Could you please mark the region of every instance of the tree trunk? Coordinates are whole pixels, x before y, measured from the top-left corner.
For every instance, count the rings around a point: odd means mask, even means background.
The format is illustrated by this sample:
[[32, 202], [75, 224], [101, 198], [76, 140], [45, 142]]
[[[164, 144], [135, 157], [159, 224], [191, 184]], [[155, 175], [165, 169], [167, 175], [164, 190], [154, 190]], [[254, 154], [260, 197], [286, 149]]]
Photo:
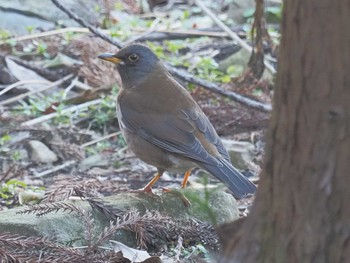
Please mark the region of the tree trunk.
[[230, 241], [223, 254], [225, 258], [221, 262], [240, 262], [244, 263], [305, 262], [325, 263], [350, 262], [350, 42], [350, 0], [284, 0], [281, 47], [273, 111], [267, 137], [267, 150], [261, 182], [252, 211], [237, 234]]

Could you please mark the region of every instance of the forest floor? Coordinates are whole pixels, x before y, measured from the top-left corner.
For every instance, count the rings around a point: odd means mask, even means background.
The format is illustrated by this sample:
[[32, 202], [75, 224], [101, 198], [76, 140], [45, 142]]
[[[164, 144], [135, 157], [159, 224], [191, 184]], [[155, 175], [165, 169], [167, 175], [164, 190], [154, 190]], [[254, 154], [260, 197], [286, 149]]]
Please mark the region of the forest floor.
[[[75, 194], [67, 190], [76, 187], [105, 196], [128, 190], [141, 188], [154, 176], [155, 168], [140, 161], [128, 150], [119, 129], [115, 111], [115, 99], [120, 86], [118, 74], [111, 64], [99, 60], [97, 56], [102, 53], [117, 51], [115, 47], [83, 28], [69, 27], [42, 31], [28, 27], [28, 34], [20, 36], [3, 34], [0, 47], [0, 211], [28, 203], [40, 202], [54, 192], [58, 201]], [[106, 9], [100, 17], [99, 26], [109, 26], [105, 32], [125, 42], [135, 39], [151, 47], [161, 58], [174, 67], [184, 70], [211, 83], [217, 83], [222, 90], [235, 92], [262, 103], [271, 104], [271, 88], [273, 84], [271, 78], [252, 79], [247, 70], [249, 56], [242, 62], [240, 49], [227, 35], [217, 36], [224, 33], [194, 6], [181, 6], [177, 9], [165, 10], [160, 18], [150, 13], [142, 13], [134, 1], [126, 1], [122, 7]], [[192, 83], [178, 79], [187, 88], [206, 114], [231, 151], [244, 155], [238, 166], [253, 181], [257, 183], [263, 156], [264, 134], [269, 114], [225, 97]], [[166, 173], [155, 188], [175, 188], [180, 186], [183, 175], [175, 175]], [[249, 43], [249, 23], [231, 26]], [[196, 171], [191, 177], [189, 187], [194, 187], [201, 182], [202, 172]], [[246, 214], [251, 203], [243, 200], [240, 204], [242, 217]], [[209, 177], [208, 184], [217, 184], [213, 177]], [[228, 16], [224, 7], [219, 15]], [[271, 52], [270, 46], [265, 52]]]

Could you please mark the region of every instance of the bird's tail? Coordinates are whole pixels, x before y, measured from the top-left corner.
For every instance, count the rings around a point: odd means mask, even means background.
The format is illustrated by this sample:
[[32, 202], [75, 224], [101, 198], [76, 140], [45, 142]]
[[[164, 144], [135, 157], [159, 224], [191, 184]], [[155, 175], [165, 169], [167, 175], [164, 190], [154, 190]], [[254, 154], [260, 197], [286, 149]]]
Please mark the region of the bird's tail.
[[255, 194], [256, 190], [256, 186], [248, 179], [243, 175], [230, 163], [224, 159], [220, 159], [222, 166], [213, 165], [207, 164], [203, 164], [200, 166], [213, 175], [222, 182], [231, 190], [233, 194], [236, 199], [241, 199], [245, 197], [250, 194]]

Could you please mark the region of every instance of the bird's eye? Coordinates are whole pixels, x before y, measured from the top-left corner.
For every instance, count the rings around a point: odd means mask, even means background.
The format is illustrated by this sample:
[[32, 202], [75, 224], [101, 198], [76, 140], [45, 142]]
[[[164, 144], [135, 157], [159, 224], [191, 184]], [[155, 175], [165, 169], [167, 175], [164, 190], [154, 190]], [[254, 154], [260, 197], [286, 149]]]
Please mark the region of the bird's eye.
[[138, 60], [139, 58], [139, 56], [135, 54], [131, 54], [128, 58], [131, 62], [134, 62]]

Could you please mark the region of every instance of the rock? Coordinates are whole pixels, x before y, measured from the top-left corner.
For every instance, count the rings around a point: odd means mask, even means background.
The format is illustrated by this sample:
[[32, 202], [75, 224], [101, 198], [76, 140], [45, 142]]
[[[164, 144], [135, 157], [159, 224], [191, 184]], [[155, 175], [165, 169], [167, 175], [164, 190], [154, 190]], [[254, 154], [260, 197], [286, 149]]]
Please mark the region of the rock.
[[45, 195], [44, 191], [34, 191], [29, 189], [25, 190], [23, 190], [21, 189], [18, 194], [19, 203], [23, 205], [24, 204], [29, 204], [31, 205], [39, 203], [45, 196]]
[[11, 130], [10, 137], [10, 138], [8, 142], [9, 145], [14, 145], [20, 143], [25, 140], [32, 138], [34, 137], [31, 137], [31, 133], [27, 131], [20, 131], [12, 132]]
[[[52, 22], [47, 21], [43, 19], [36, 17], [9, 11], [4, 11], [4, 9], [0, 9], [0, 17], [1, 15], [0, 24], [0, 28], [4, 30], [6, 30], [12, 34], [17, 35], [23, 35], [28, 34], [28, 29], [27, 31], [28, 26], [30, 26], [36, 28], [40, 28], [45, 31], [54, 28], [55, 24]], [[3, 7], [3, 3], [0, 3], [0, 8]], [[17, 12], [17, 9], [13, 10]]]
[[250, 54], [247, 50], [243, 49], [240, 49], [239, 51], [228, 57], [220, 62], [219, 61], [219, 66], [218, 68], [223, 71], [226, 71], [230, 66], [234, 66], [236, 69], [235, 73], [237, 76], [241, 74], [245, 69], [246, 68], [250, 58]]
[[[221, 224], [221, 223], [233, 221], [239, 218], [239, 213], [238, 206], [236, 201], [231, 194], [215, 189], [207, 190], [210, 192], [209, 197], [208, 204], [208, 208], [203, 208], [203, 200], [205, 200], [205, 190], [194, 190], [190, 188], [186, 188], [180, 191], [189, 199], [191, 204], [191, 208], [188, 212], [190, 216], [211, 224]], [[213, 220], [210, 215], [211, 213], [216, 216]], [[200, 202], [197, 201], [200, 200]], [[212, 221], [215, 220], [215, 222]]]
[[92, 167], [108, 167], [109, 163], [108, 160], [101, 155], [100, 154], [96, 154], [91, 156], [90, 156], [80, 162], [79, 167], [80, 170], [85, 171], [91, 168]]
[[[135, 209], [142, 215], [147, 211], [157, 211], [161, 214], [170, 216], [174, 221], [179, 220], [186, 220], [193, 219], [211, 223], [209, 212], [200, 205], [196, 203], [194, 196], [204, 201], [205, 189], [186, 189], [186, 191], [160, 192], [155, 195], [141, 192], [131, 193], [121, 193], [117, 195], [103, 198], [103, 201], [113, 206], [113, 208], [126, 212]], [[16, 214], [24, 208], [22, 207], [0, 211], [0, 233], [7, 232], [28, 236], [37, 236], [51, 238], [56, 236], [58, 242], [65, 243], [69, 240], [74, 242], [73, 246], [83, 246], [86, 239], [84, 223], [81, 216], [75, 213], [61, 212], [50, 213], [39, 217], [32, 214]], [[233, 221], [238, 218], [238, 209], [235, 199], [229, 194], [218, 190], [210, 195], [208, 202], [210, 211], [217, 219], [218, 223]], [[73, 203], [86, 211], [91, 212], [94, 218], [94, 227], [93, 231], [95, 236], [99, 235], [105, 227], [109, 225], [109, 220], [103, 215], [98, 212], [94, 212], [86, 201], [76, 200], [69, 200]], [[136, 247], [136, 242], [134, 233], [127, 231], [121, 231], [116, 233], [115, 239], [131, 247]], [[185, 206], [183, 196], [179, 193], [183, 193], [191, 202], [191, 206]]]
[[16, 152], [18, 152], [18, 159], [23, 163], [28, 163], [29, 159], [29, 155], [27, 151], [24, 149], [20, 149]]
[[232, 19], [234, 25], [240, 24], [244, 24], [246, 22], [245, 13], [246, 11], [250, 9], [253, 10], [255, 9], [255, 1], [253, 0], [234, 0], [229, 3], [228, 17], [230, 19]]
[[33, 162], [46, 163], [52, 163], [57, 161], [58, 159], [57, 155], [52, 151], [43, 143], [40, 141], [36, 140], [32, 140], [28, 142], [29, 147], [31, 151], [31, 159]]
[[[55, 23], [60, 22], [67, 26], [77, 26], [77, 23], [68, 17], [64, 12], [59, 9], [49, 0], [44, 0], [40, 1], [40, 5], [38, 5], [38, 1], [34, 0], [0, 0], [0, 12], [2, 19], [0, 19], [0, 28], [7, 30], [15, 34], [28, 34], [27, 27], [31, 26], [35, 28], [40, 28], [44, 30], [55, 29]], [[73, 1], [69, 0], [61, 0], [60, 3], [73, 12], [79, 17], [87, 21], [91, 24], [96, 24], [99, 20], [99, 12], [97, 12], [95, 8], [98, 4], [99, 1], [91, 0], [77, 0]]]
[[231, 160], [235, 167], [239, 169], [247, 169], [247, 165], [248, 167], [251, 162], [252, 164], [254, 157], [255, 159], [255, 147], [253, 143], [243, 141], [239, 141], [222, 139], [222, 141], [225, 147], [228, 151], [231, 158]]
[[[35, 72], [27, 68], [17, 64], [17, 63], [11, 60], [10, 58], [6, 57], [5, 60], [8, 68], [11, 73], [17, 80], [21, 81], [32, 80], [36, 80], [49, 83], [49, 81], [41, 76]], [[47, 85], [45, 84], [25, 84], [27, 85], [23, 85], [20, 89], [24, 89], [28, 90], [33, 91], [40, 89], [41, 89]], [[44, 92], [42, 93], [47, 95], [52, 93], [51, 89], [50, 91], [42, 91]]]

